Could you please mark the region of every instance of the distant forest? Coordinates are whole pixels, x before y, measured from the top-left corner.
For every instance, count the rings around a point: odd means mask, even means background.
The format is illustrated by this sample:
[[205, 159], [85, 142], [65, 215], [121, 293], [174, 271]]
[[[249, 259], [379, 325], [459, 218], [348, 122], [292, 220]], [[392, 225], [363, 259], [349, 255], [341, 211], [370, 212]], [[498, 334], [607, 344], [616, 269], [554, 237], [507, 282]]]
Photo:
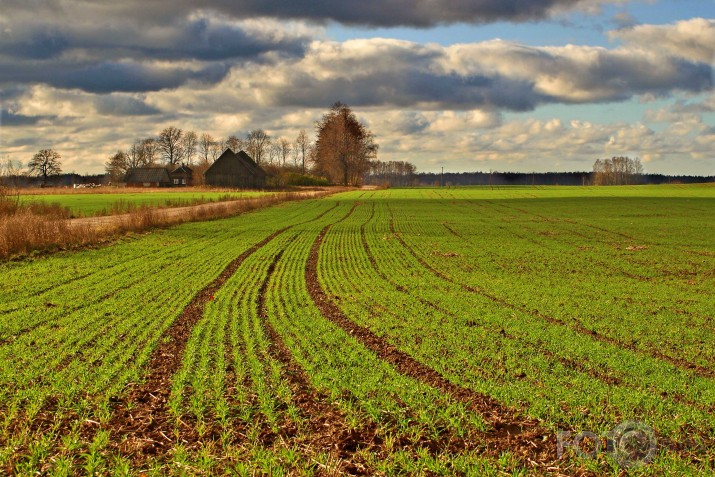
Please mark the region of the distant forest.
[[[386, 174], [381, 170], [379, 174], [375, 171], [365, 177], [365, 183], [373, 185], [384, 185], [401, 187], [410, 186], [457, 186], [480, 185], [484, 186], [529, 185], [593, 185], [594, 172], [560, 172], [538, 173], [488, 172], [445, 172], [445, 174], [424, 172], [420, 173]], [[643, 174], [637, 177], [636, 184], [683, 184], [715, 182], [715, 176], [701, 176], [650, 174]], [[65, 173], [52, 177], [48, 180], [48, 184], [56, 187], [69, 186], [76, 184], [104, 184], [110, 179], [106, 174], [84, 175]], [[40, 186], [42, 178], [24, 176], [3, 177], [0, 181], [6, 185], [25, 187]]]
[[[439, 173], [423, 173], [415, 173], [413, 184], [423, 186], [437, 186], [441, 185], [449, 186], [485, 185], [594, 185], [594, 172], [559, 172], [537, 173], [483, 172]], [[681, 184], [715, 182], [715, 176], [697, 176], [677, 175], [673, 176], [660, 174], [640, 174], [637, 179], [636, 184]]]

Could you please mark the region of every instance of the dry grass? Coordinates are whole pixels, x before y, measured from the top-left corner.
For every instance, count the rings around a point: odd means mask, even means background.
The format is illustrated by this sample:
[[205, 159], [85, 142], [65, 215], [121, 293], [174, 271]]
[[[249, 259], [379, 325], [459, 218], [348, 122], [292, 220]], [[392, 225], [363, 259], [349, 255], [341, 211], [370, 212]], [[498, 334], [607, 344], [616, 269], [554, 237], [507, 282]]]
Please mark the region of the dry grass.
[[209, 203], [196, 206], [167, 209], [160, 209], [149, 207], [139, 207], [128, 213], [113, 216], [77, 219], [70, 219], [69, 211], [56, 205], [34, 204], [21, 204], [16, 191], [0, 188], [0, 259], [19, 258], [35, 252], [44, 252], [69, 249], [102, 243], [128, 232], [141, 232], [155, 228], [173, 225], [181, 223], [227, 217], [283, 202], [325, 196], [341, 190], [288, 193], [255, 198], [248, 198], [216, 203]]
[[49, 195], [82, 194], [127, 194], [146, 193], [163, 192], [161, 193], [172, 192], [203, 191], [210, 192], [236, 192], [236, 189], [219, 188], [206, 186], [184, 187], [171, 188], [165, 187], [125, 187], [103, 186], [102, 187], [90, 188], [54, 187], [40, 188], [36, 187], [22, 188], [16, 188], [15, 191], [20, 195]]

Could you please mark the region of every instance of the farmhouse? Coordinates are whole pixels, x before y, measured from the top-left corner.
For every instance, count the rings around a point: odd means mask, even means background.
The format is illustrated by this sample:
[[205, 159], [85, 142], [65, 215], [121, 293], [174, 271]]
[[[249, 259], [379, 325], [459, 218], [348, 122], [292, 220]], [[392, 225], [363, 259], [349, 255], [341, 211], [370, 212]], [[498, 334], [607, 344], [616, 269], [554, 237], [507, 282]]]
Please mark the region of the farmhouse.
[[192, 169], [187, 166], [182, 164], [182, 165], [178, 167], [169, 173], [169, 175], [171, 182], [174, 187], [182, 187], [189, 186], [193, 185], [193, 173]]
[[125, 177], [126, 184], [130, 187], [168, 187], [172, 184], [168, 171], [162, 167], [140, 167], [129, 169]]
[[205, 184], [214, 186], [236, 188], [257, 188], [265, 186], [266, 174], [264, 170], [259, 166], [255, 162], [246, 152], [242, 151], [235, 153], [230, 149], [226, 149], [222, 155], [209, 167], [205, 173]]

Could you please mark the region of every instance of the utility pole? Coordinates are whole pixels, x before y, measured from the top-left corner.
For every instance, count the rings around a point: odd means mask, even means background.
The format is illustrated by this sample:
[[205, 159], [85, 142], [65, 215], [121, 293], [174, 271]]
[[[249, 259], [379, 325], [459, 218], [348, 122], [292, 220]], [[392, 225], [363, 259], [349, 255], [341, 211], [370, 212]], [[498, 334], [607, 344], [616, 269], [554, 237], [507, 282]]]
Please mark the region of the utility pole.
[[444, 168], [442, 165], [441, 170], [440, 187], [444, 187]]

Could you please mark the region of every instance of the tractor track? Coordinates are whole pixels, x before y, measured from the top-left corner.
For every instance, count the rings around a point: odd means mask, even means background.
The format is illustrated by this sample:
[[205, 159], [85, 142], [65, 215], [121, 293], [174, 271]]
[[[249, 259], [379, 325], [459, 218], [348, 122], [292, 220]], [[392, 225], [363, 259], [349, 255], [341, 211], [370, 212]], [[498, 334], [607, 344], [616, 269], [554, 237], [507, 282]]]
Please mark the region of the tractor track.
[[261, 285], [258, 295], [258, 314], [270, 343], [268, 352], [271, 357], [282, 364], [281, 374], [291, 389], [292, 401], [307, 420], [307, 428], [299, 436], [294, 430], [281, 438], [289, 440], [305, 438], [301, 446], [311, 454], [325, 452], [338, 457], [339, 473], [351, 475], [371, 475], [372, 473], [365, 462], [355, 456], [356, 451], [362, 449], [370, 449], [380, 444], [376, 439], [376, 426], [371, 425], [361, 429], [352, 429], [347, 425], [344, 413], [336, 405], [329, 403], [327, 396], [321, 394], [314, 388], [302, 367], [297, 363], [280, 335], [269, 322], [266, 304], [268, 286], [277, 264], [283, 255], [285, 248], [275, 256]]

